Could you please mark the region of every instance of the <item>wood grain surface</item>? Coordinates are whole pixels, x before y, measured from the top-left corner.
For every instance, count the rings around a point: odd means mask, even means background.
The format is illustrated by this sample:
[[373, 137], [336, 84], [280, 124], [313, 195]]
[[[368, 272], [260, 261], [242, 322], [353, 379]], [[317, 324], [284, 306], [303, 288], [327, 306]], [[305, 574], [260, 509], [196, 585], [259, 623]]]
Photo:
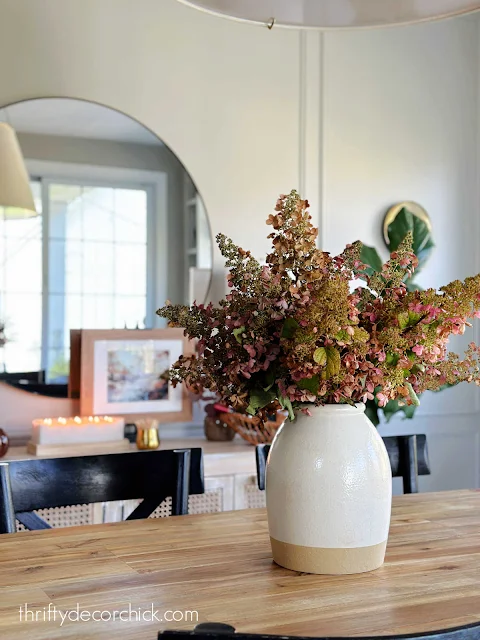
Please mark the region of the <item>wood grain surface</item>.
[[[170, 612], [198, 611], [198, 622], [215, 621], [233, 624], [238, 631], [298, 635], [355, 635], [417, 632], [450, 627], [480, 621], [480, 492], [474, 490], [395, 496], [386, 564], [375, 572], [353, 576], [313, 576], [289, 571], [272, 564], [265, 511], [259, 509], [23, 533], [0, 536], [0, 638], [9, 640], [102, 639], [108, 638], [154, 640], [160, 628], [193, 628], [197, 620], [167, 621], [122, 621], [117, 618], [130, 604], [133, 610], [151, 611], [152, 604], [159, 618]], [[101, 611], [106, 618], [116, 611], [117, 619], [103, 622], [67, 620], [61, 625], [59, 615], [77, 608], [88, 612]], [[19, 607], [26, 604], [31, 612], [39, 611], [39, 622], [20, 620]], [[44, 610], [56, 608], [56, 621], [43, 621]]]

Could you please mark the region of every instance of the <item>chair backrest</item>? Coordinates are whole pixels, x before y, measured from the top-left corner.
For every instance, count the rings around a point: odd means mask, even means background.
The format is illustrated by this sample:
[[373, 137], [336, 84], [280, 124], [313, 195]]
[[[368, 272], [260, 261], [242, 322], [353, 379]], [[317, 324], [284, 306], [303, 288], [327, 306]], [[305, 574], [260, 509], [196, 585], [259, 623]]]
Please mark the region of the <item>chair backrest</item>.
[[[429, 462], [426, 435], [422, 434], [417, 435], [387, 436], [382, 438], [386, 447], [390, 461], [393, 477], [403, 477], [403, 493], [418, 493], [418, 475], [431, 475]], [[263, 491], [265, 487], [266, 464], [270, 445], [257, 445], [256, 450], [257, 478], [258, 488]]]
[[[353, 640], [353, 638], [337, 637], [317, 637], [283, 636], [243, 633], [236, 632], [234, 627], [224, 624], [211, 622], [198, 624], [193, 631], [186, 631], [166, 630], [158, 633], [158, 640], [229, 640], [284, 640]], [[480, 636], [480, 621], [475, 623], [459, 627], [444, 630], [432, 631], [425, 633], [400, 635], [362, 636], [355, 636], [355, 640], [478, 640]]]
[[188, 513], [188, 494], [200, 494], [204, 492], [202, 452], [200, 448], [180, 450], [167, 450], [79, 457], [23, 460], [0, 463], [0, 533], [15, 533], [15, 518], [29, 529], [51, 528], [48, 524], [37, 515], [34, 510], [72, 505], [143, 498], [143, 500], [127, 519], [147, 518], [165, 498], [172, 496], [172, 515], [182, 515]]
[[10, 373], [12, 372], [0, 372], [0, 381], [13, 382], [19, 382], [23, 380], [30, 382], [41, 383], [45, 383], [45, 371], [41, 370], [40, 371], [20, 372]]
[[50, 397], [61, 398], [68, 398], [68, 384], [61, 384], [39, 383], [30, 381], [14, 380], [9, 379], [5, 381], [11, 386], [31, 393]]

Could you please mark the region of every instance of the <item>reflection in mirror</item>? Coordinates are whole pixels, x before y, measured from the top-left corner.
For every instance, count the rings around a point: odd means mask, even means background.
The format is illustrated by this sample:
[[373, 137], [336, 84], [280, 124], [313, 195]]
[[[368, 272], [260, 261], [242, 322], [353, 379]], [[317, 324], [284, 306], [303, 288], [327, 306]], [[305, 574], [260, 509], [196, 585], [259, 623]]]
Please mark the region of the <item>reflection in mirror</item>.
[[45, 98], [25, 101], [0, 109], [0, 121], [9, 123], [16, 131], [30, 177], [37, 216], [11, 219], [0, 206], [0, 325], [5, 324], [6, 344], [0, 350], [0, 379], [30, 378], [29, 388], [42, 391], [43, 382], [59, 384], [56, 394], [63, 395], [68, 380], [70, 349], [70, 329], [153, 328], [163, 325], [154, 310], [166, 299], [187, 303], [206, 299], [212, 267], [212, 244], [208, 220], [202, 200], [185, 168], [171, 151], [149, 130], [133, 119], [115, 110], [82, 100]]

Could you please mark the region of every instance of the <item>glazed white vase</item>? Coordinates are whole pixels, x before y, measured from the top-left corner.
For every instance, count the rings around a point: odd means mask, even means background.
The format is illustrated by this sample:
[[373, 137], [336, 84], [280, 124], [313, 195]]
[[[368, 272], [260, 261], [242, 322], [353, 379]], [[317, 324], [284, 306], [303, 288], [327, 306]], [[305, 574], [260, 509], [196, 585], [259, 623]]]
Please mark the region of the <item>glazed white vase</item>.
[[266, 494], [269, 530], [274, 561], [281, 566], [297, 571], [319, 574], [350, 574], [371, 571], [383, 565], [390, 521], [392, 486], [391, 466], [384, 444], [376, 429], [364, 413], [366, 405], [360, 404], [354, 406], [334, 404], [310, 408], [312, 417], [300, 412], [293, 422], [286, 421], [276, 434], [268, 457], [266, 477]]

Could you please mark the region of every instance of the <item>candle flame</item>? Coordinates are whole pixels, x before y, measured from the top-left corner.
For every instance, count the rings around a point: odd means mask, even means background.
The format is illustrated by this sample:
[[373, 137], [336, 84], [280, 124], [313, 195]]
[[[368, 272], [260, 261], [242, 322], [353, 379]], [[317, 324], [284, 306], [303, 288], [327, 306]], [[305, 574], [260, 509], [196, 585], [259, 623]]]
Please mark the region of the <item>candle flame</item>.
[[33, 421], [33, 427], [42, 425], [50, 427], [67, 426], [71, 427], [76, 426], [85, 426], [89, 424], [102, 425], [116, 424], [118, 419], [111, 416], [106, 415], [102, 416], [76, 416], [67, 418], [62, 416], [55, 419], [49, 418], [38, 419]]

